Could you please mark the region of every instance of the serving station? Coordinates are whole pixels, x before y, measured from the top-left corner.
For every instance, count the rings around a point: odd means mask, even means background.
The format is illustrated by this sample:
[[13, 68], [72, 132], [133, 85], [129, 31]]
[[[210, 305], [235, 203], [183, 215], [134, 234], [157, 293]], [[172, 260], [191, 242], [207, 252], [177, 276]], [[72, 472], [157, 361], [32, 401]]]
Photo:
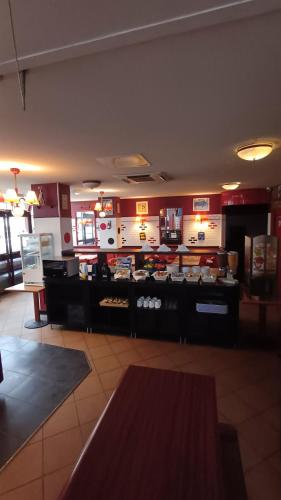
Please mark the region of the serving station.
[[[91, 332], [104, 332], [139, 337], [156, 338], [187, 342], [204, 342], [231, 346], [237, 342], [238, 335], [240, 287], [236, 280], [224, 280], [216, 276], [218, 269], [214, 268], [209, 270], [209, 275], [205, 274], [207, 266], [191, 266], [183, 265], [185, 254], [175, 256], [175, 252], [169, 252], [169, 260], [166, 253], [162, 255], [137, 251], [129, 256], [122, 251], [115, 254], [99, 250], [97, 263], [89, 265], [89, 274], [82, 272], [80, 276], [68, 278], [57, 276], [49, 276], [45, 279], [47, 311], [49, 323], [62, 325]], [[173, 280], [173, 275], [183, 278]], [[162, 269], [154, 268], [162, 264]]]

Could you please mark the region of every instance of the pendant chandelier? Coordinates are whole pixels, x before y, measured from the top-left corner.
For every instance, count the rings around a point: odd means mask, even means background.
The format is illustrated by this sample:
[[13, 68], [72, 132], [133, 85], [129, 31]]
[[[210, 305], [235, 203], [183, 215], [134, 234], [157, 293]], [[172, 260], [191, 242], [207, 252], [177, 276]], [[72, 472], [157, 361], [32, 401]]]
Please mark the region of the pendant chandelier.
[[96, 202], [94, 209], [97, 213], [98, 211], [98, 215], [100, 218], [104, 218], [106, 215], [103, 205], [103, 198], [104, 192], [102, 191], [100, 191], [100, 201]]
[[22, 217], [25, 211], [31, 206], [37, 206], [40, 204], [35, 192], [31, 190], [28, 191], [26, 195], [19, 194], [17, 184], [17, 176], [20, 172], [20, 168], [11, 168], [10, 171], [14, 177], [14, 187], [7, 189], [6, 193], [3, 194], [4, 202], [9, 203], [11, 207], [11, 211], [13, 216], [18, 217]]

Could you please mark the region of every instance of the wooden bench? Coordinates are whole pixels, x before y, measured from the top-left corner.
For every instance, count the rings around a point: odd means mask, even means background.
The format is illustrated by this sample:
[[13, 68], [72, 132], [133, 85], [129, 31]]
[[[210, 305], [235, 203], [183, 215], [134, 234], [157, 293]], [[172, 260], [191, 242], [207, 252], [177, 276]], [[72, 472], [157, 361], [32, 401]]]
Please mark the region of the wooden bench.
[[[234, 433], [227, 427], [218, 427], [216, 403], [215, 382], [212, 377], [134, 366], [130, 366], [124, 376], [87, 443], [73, 472], [61, 495], [59, 500], [172, 500], [246, 500], [242, 470], [237, 476], [232, 469], [233, 461], [231, 457], [229, 442], [234, 439]], [[226, 476], [232, 489], [238, 477], [242, 487], [235, 485], [234, 492], [239, 491], [239, 496], [228, 496], [232, 493], [224, 482]]]

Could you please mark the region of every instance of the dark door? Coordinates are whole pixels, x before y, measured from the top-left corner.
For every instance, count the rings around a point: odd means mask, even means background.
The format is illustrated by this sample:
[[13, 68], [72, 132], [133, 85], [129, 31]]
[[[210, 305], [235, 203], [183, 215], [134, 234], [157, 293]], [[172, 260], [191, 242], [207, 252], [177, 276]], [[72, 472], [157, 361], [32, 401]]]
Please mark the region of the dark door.
[[20, 241], [19, 234], [31, 232], [31, 216], [27, 211], [24, 217], [13, 217], [9, 210], [1, 210], [0, 213], [0, 290], [13, 285], [22, 281], [22, 270], [20, 251]]

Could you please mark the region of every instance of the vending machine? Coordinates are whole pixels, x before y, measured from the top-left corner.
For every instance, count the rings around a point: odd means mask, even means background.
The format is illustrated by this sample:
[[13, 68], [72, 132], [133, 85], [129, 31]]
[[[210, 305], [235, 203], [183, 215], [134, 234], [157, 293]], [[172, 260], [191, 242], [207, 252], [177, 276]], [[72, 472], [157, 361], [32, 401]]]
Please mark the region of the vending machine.
[[272, 297], [276, 293], [277, 277], [278, 255], [278, 238], [274, 236], [263, 235], [253, 237], [249, 236], [245, 236], [245, 275], [246, 283], [248, 287], [250, 295], [258, 296], [266, 298]]

